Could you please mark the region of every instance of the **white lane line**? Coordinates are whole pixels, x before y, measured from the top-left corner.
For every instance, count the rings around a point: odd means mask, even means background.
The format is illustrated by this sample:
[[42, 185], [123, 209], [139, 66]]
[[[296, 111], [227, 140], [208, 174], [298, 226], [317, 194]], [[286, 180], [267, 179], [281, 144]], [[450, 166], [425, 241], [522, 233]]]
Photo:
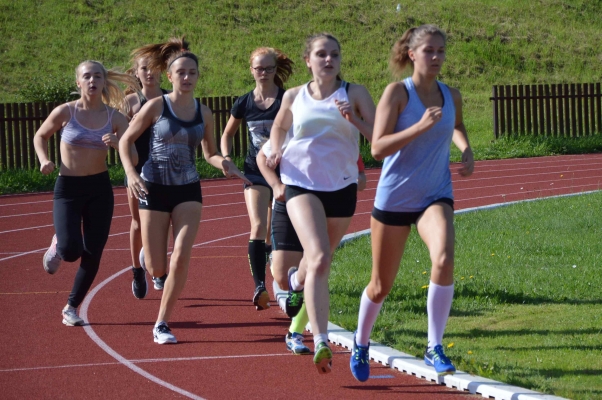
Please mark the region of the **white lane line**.
[[[122, 274], [131, 270], [129, 266], [112, 275], [96, 286], [86, 297], [80, 308], [80, 317], [88, 323], [84, 327], [85, 331], [92, 340], [103, 350], [117, 361], [133, 371], [154, 382], [162, 386], [189, 398], [197, 400], [204, 400], [203, 398], [187, 391], [161, 379], [147, 372], [136, 365], [134, 361], [129, 360], [119, 354], [103, 341], [89, 324], [89, 320], [87, 315], [89, 307], [94, 297], [103, 287]], [[249, 234], [249, 232], [242, 233], [201, 243], [193, 246], [196, 247]]]
[[[25, 252], [15, 253], [11, 253], [15, 255], [2, 258], [0, 258], [0, 262], [11, 259], [24, 256], [35, 253], [44, 252], [49, 248], [47, 247], [38, 249]], [[199, 221], [202, 223], [205, 222], [216, 221], [224, 219], [244, 217], [247, 217], [247, 214], [231, 217], [226, 217], [203, 220]], [[125, 235], [131, 233], [128, 231], [116, 233], [108, 235], [109, 237]], [[52, 224], [47, 226], [53, 226]], [[249, 235], [249, 232], [245, 233]], [[192, 247], [199, 246], [196, 245]]]
[[[148, 363], [171, 362], [194, 361], [219, 360], [228, 359], [239, 359], [265, 357], [290, 356], [290, 352], [285, 353], [263, 354], [255, 354], [241, 355], [193, 357], [169, 358], [136, 359], [131, 359], [127, 361], [135, 364]], [[55, 369], [89, 367], [111, 366], [116, 365], [123, 365], [119, 362], [107, 362], [103, 363], [93, 363], [71, 364], [52, 366], [30, 367], [4, 369], [0, 369], [0, 372], [14, 372], [29, 371]]]
[[[12, 230], [0, 231], [0, 234], [4, 234], [22, 231], [38, 229], [42, 228], [53, 227], [53, 224], [48, 224], [46, 225], [40, 225], [31, 227], [15, 229]], [[202, 219], [201, 222], [210, 222], [218, 220], [235, 218], [246, 217], [249, 215], [247, 213], [242, 215], [231, 216], [209, 219]], [[131, 217], [130, 213], [125, 215], [114, 216], [111, 218], [115, 219], [122, 218]], [[124, 233], [119, 233], [122, 234]]]

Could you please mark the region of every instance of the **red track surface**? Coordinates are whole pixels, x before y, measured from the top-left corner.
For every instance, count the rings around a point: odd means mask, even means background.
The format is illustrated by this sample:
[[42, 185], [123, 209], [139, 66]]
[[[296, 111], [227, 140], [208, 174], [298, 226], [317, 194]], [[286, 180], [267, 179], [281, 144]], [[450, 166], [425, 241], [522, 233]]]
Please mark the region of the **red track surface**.
[[[55, 276], [48, 276], [43, 270], [40, 260], [52, 237], [52, 194], [44, 194], [0, 197], [0, 295], [3, 310], [0, 331], [0, 397], [7, 399], [50, 398], [186, 398], [184, 392], [206, 399], [257, 398], [371, 398], [394, 394], [419, 399], [474, 397], [373, 364], [371, 379], [365, 383], [356, 382], [349, 372], [347, 351], [336, 347], [332, 374], [319, 376], [309, 356], [292, 356], [285, 349], [283, 338], [289, 321], [275, 304], [268, 311], [256, 312], [250, 301], [253, 289], [245, 252], [249, 227], [240, 181], [215, 180], [203, 182], [204, 209], [187, 285], [170, 324], [179, 341], [178, 345], [160, 346], [153, 343], [151, 330], [158, 310], [160, 293], [150, 289], [146, 300], [136, 300], [132, 295], [128, 240], [130, 218], [124, 188], [115, 188], [115, 210], [111, 233], [94, 286], [86, 301], [89, 328], [67, 328], [61, 324], [60, 310], [64, 306], [78, 265], [66, 262]], [[602, 182], [602, 155], [588, 155], [478, 162], [472, 177], [459, 180], [452, 164], [457, 209], [579, 192], [599, 190]], [[379, 170], [368, 170], [368, 189], [361, 193], [350, 233], [368, 228]]]

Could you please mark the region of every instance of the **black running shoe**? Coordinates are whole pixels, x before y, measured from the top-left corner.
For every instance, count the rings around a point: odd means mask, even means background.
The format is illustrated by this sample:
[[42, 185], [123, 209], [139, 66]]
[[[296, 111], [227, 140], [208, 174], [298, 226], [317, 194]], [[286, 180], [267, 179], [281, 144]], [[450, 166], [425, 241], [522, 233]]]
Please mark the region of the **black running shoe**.
[[138, 268], [132, 267], [133, 276], [132, 287], [132, 291], [134, 296], [138, 299], [142, 299], [146, 296], [148, 289], [145, 270], [142, 268]]
[[157, 277], [159, 278], [153, 277], [152, 280], [154, 285], [153, 285], [155, 290], [163, 290], [164, 288], [165, 282], [167, 278], [167, 276], [169, 275], [165, 274], [161, 277]]
[[299, 312], [303, 304], [304, 296], [303, 290], [297, 291], [292, 290], [291, 279], [292, 275], [297, 271], [297, 267], [291, 267], [288, 272], [288, 280], [289, 288], [287, 297], [285, 305], [285, 312], [290, 318], [294, 318]]
[[270, 300], [269, 295], [265, 287], [263, 285], [257, 287], [254, 293], [253, 302], [256, 307], [257, 311], [265, 310], [270, 308]]

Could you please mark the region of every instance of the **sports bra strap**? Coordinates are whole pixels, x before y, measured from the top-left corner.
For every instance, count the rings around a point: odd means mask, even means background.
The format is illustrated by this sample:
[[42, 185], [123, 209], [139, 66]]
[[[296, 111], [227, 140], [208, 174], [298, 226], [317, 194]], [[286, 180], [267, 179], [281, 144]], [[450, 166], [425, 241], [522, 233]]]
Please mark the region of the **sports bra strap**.
[[344, 87], [347, 94], [349, 92], [349, 88], [350, 84], [349, 82], [343, 80], [341, 84], [341, 87]]

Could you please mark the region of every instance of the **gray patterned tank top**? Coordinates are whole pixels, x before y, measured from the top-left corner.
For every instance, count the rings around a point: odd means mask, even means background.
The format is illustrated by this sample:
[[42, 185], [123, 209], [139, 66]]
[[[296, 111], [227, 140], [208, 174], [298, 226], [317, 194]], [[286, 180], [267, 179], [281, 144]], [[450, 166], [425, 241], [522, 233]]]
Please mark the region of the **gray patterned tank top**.
[[169, 185], [184, 185], [200, 180], [196, 167], [195, 161], [197, 148], [200, 144], [205, 132], [205, 126], [202, 115], [200, 103], [196, 101], [197, 110], [195, 118], [190, 121], [183, 121], [175, 116], [168, 95], [163, 95], [163, 113], [152, 127], [149, 152], [149, 157], [142, 169], [141, 177], [145, 180], [156, 184]]

